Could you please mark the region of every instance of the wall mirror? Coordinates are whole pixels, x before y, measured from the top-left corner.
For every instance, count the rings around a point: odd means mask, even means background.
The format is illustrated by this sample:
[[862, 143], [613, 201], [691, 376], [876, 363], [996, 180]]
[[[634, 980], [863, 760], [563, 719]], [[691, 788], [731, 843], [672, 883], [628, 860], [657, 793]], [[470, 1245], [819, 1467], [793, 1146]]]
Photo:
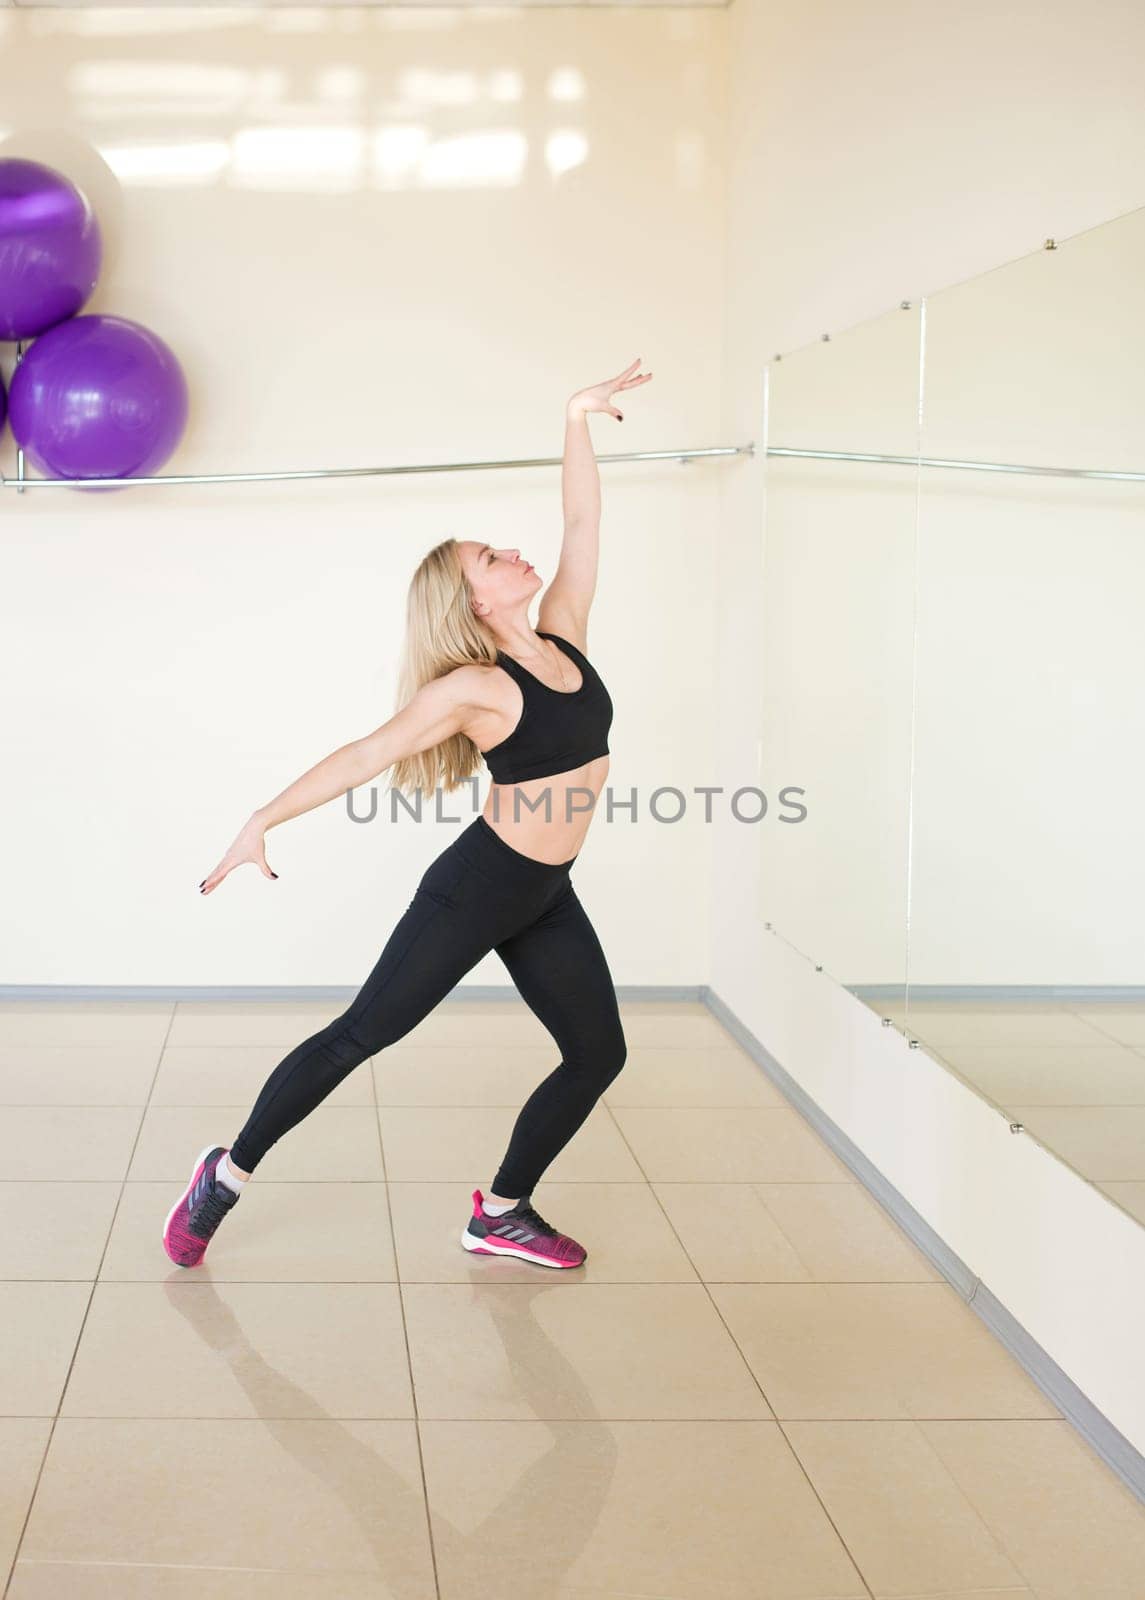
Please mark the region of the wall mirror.
[[1145, 1222], [1145, 941], [1138, 930], [1145, 869], [1138, 845], [1145, 747], [1145, 397], [1145, 207], [770, 363], [766, 381], [763, 748], [764, 787], [804, 786], [806, 819], [764, 832], [761, 914], [790, 943], [1139, 1221]]
[[[764, 438], [767, 451], [762, 610], [762, 784], [771, 808], [760, 830], [762, 915], [771, 935], [785, 940], [827, 974], [901, 1020], [906, 1006], [906, 931], [914, 590], [918, 507], [918, 418], [921, 318], [918, 306], [908, 306], [772, 361], [767, 368]], [[866, 452], [906, 459], [895, 464], [850, 459]]]

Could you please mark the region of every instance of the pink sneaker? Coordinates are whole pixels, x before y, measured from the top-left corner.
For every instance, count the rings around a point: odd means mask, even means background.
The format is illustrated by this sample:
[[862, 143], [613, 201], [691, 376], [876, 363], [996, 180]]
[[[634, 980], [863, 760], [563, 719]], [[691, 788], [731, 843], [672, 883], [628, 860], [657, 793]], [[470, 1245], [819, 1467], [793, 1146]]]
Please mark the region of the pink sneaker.
[[587, 1250], [576, 1241], [560, 1233], [543, 1219], [530, 1204], [531, 1195], [523, 1196], [512, 1209], [498, 1216], [490, 1216], [485, 1212], [482, 1191], [473, 1191], [474, 1212], [461, 1236], [461, 1245], [472, 1253], [513, 1256], [545, 1266], [564, 1269], [581, 1266], [587, 1257]]
[[199, 1265], [218, 1224], [241, 1196], [216, 1178], [217, 1165], [228, 1150], [224, 1147], [213, 1146], [202, 1151], [195, 1163], [189, 1184], [167, 1217], [163, 1232], [164, 1249], [173, 1263], [185, 1267]]

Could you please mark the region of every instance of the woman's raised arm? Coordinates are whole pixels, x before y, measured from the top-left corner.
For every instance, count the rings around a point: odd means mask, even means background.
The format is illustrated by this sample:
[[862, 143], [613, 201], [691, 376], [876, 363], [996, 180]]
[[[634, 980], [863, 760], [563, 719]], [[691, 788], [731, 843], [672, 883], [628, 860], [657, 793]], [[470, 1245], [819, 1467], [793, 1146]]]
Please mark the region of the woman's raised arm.
[[588, 413], [601, 410], [622, 421], [622, 414], [610, 401], [614, 393], [647, 383], [653, 374], [635, 375], [640, 363], [639, 358], [615, 377], [575, 393], [567, 402], [565, 441], [562, 469], [563, 538], [556, 571], [541, 601], [537, 626], [543, 631], [555, 631], [581, 648], [585, 648], [588, 616], [596, 588], [599, 555], [600, 491], [599, 472], [587, 422]]

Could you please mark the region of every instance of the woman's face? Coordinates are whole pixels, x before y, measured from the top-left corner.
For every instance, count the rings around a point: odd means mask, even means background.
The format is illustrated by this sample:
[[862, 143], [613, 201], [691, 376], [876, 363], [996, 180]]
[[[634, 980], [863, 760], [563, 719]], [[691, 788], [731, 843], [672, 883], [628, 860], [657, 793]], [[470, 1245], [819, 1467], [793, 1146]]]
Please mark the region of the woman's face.
[[493, 547], [476, 541], [460, 541], [458, 547], [462, 565], [470, 587], [475, 611], [481, 617], [512, 610], [533, 596], [542, 585], [542, 580], [530, 564], [522, 559], [518, 549]]

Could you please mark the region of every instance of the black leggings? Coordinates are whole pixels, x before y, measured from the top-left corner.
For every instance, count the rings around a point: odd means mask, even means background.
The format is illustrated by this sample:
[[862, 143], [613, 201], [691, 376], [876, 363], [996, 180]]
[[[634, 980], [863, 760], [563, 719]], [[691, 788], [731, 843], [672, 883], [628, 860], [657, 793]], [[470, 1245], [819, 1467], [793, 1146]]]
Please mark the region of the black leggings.
[[572, 886], [569, 871], [576, 857], [559, 865], [538, 861], [510, 847], [480, 815], [429, 865], [365, 984], [343, 1014], [290, 1051], [269, 1076], [230, 1152], [234, 1166], [251, 1173], [271, 1145], [325, 1099], [353, 1068], [412, 1030], [490, 949], [501, 957], [522, 997], [548, 1030], [562, 1054], [558, 1066], [536, 1088], [520, 1112], [490, 1192], [516, 1199], [530, 1194], [548, 1165], [577, 1131], [626, 1060], [626, 1045], [613, 984], [598, 937]]

